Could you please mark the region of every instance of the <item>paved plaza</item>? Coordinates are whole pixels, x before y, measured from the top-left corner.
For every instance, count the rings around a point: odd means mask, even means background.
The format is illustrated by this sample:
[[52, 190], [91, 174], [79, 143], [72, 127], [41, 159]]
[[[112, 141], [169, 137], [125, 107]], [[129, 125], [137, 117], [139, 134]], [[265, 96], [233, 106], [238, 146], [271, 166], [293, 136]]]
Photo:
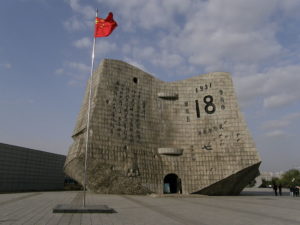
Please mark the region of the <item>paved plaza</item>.
[[273, 196], [272, 189], [256, 189], [245, 191], [239, 196], [228, 196], [224, 197], [216, 196], [205, 196], [163, 197], [123, 195], [100, 195], [88, 193], [87, 198], [87, 204], [92, 205], [106, 205], [114, 209], [117, 213], [107, 214], [53, 214], [52, 209], [58, 204], [81, 204], [82, 196], [81, 192], [38, 192], [26, 193], [0, 194], [0, 225], [16, 224], [37, 225], [63, 225], [68, 224], [77, 225], [81, 224], [86, 225], [187, 225], [195, 224], [200, 225], [292, 225], [300, 225], [300, 197], [290, 197], [286, 189], [283, 196]]

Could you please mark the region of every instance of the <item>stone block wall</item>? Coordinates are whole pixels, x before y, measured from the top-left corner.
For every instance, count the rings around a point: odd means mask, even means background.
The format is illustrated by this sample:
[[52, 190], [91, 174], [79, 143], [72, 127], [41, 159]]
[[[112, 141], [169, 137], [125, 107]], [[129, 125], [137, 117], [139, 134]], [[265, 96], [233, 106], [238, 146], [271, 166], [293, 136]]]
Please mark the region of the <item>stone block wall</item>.
[[64, 186], [64, 176], [63, 167], [66, 157], [62, 155], [35, 150], [17, 146], [0, 143], [0, 192], [34, 191], [57, 190], [63, 190]]

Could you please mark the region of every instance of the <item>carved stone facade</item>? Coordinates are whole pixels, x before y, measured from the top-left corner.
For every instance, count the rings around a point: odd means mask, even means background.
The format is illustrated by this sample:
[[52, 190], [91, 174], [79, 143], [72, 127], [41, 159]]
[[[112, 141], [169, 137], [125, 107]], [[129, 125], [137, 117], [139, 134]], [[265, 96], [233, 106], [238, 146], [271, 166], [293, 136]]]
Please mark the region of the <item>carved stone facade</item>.
[[[100, 65], [93, 77], [91, 114], [90, 115], [90, 133], [88, 159], [88, 189], [96, 192], [124, 194], [169, 193], [181, 192], [185, 194], [194, 193], [213, 195], [230, 195], [239, 194], [244, 187], [259, 174], [259, 166], [261, 161], [241, 113], [239, 109], [230, 74], [221, 72], [206, 74], [175, 82], [163, 82], [135, 67], [121, 61], [105, 59]], [[73, 135], [74, 142], [70, 147], [65, 166], [65, 172], [79, 182], [83, 183], [84, 159], [88, 102], [89, 83]]]

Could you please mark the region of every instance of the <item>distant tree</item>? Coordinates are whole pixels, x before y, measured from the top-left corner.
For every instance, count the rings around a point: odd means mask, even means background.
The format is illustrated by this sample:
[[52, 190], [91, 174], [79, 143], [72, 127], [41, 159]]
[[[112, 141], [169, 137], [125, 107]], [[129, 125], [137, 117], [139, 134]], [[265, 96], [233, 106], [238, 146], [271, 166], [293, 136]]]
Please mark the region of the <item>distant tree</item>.
[[256, 180], [254, 178], [252, 181], [251, 180], [247, 186], [248, 187], [254, 187], [256, 183]]
[[280, 183], [280, 179], [277, 177], [272, 177], [271, 184], [274, 185], [274, 184], [278, 185]]
[[300, 171], [296, 169], [292, 169], [288, 171], [283, 174], [280, 180], [281, 184], [285, 187], [296, 186], [300, 186]]
[[263, 178], [262, 177], [262, 182], [260, 186], [262, 188], [266, 188], [267, 187], [266, 180]]
[[259, 186], [263, 188], [269, 187], [269, 185], [272, 185], [272, 181], [269, 181], [264, 178], [262, 178], [262, 184]]

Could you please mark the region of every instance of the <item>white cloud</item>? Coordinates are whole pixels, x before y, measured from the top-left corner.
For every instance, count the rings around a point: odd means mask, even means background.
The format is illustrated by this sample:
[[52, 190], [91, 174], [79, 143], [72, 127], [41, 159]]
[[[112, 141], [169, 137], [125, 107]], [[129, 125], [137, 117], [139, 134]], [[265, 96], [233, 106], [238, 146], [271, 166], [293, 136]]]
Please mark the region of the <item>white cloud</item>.
[[265, 136], [270, 137], [277, 137], [281, 136], [286, 135], [289, 133], [294, 133], [292, 126], [295, 124], [299, 123], [300, 117], [300, 113], [298, 112], [296, 113], [290, 113], [278, 119], [274, 120], [269, 120], [263, 123], [262, 122], [261, 128], [266, 131]]
[[297, 99], [297, 96], [287, 94], [283, 93], [284, 94], [273, 95], [265, 98], [263, 102], [264, 107], [267, 108], [275, 108], [284, 106], [289, 104], [293, 102]]
[[147, 70], [145, 66], [138, 62], [129, 58], [125, 58], [124, 60], [128, 63], [144, 71], [145, 72], [147, 72]]
[[[130, 52], [127, 42], [120, 44], [120, 47], [127, 58], [133, 58], [136, 62], [139, 56], [144, 57], [145, 60], [150, 60], [154, 66], [172, 68], [176, 71], [180, 68], [185, 67], [189, 64], [203, 68], [205, 72], [218, 71], [232, 71], [241, 66], [247, 67], [255, 65], [256, 69], [265, 63], [271, 62], [280, 56], [285, 50], [277, 40], [276, 32], [278, 31], [278, 25], [276, 20], [278, 11], [283, 10], [288, 10], [297, 4], [291, 0], [284, 4], [279, 0], [254, 0], [250, 1], [246, 0], [233, 0], [224, 2], [223, 0], [198, 1], [194, 0], [166, 0], [162, 1], [156, 0], [129, 0], [125, 1], [121, 0], [98, 0], [99, 3], [112, 10], [119, 21], [119, 29], [123, 29], [123, 33], [130, 33], [141, 32], [141, 28], [151, 33], [149, 40], [145, 37], [141, 35], [138, 40], [142, 40], [139, 44], [134, 47], [140, 51], [138, 55], [133, 48]], [[67, 0], [74, 11], [79, 13], [79, 9], [84, 8], [83, 4], [78, 0]], [[143, 54], [151, 54], [146, 56]], [[85, 6], [90, 9], [91, 7]]]
[[71, 17], [73, 18], [70, 18], [63, 23], [65, 28], [70, 31], [82, 30], [83, 29], [87, 26], [86, 25], [84, 21], [76, 18], [75, 17]]
[[83, 85], [85, 84], [85, 80], [88, 78], [90, 71], [90, 67], [83, 63], [71, 61], [66, 61], [68, 62], [64, 62], [63, 67], [55, 70], [54, 73], [58, 75], [62, 75], [69, 78], [67, 84], [70, 86], [74, 86]]
[[299, 120], [300, 118], [300, 112], [296, 112], [298, 113], [293, 113], [288, 115], [284, 117], [284, 119], [292, 121], [295, 120]]
[[63, 75], [65, 71], [64, 70], [63, 68], [59, 68], [55, 70], [55, 74], [59, 75]]
[[279, 1], [279, 3], [281, 6], [286, 16], [293, 16], [291, 17], [298, 16], [299, 18], [299, 15], [300, 1], [298, 0], [286, 0], [282, 1]]
[[46, 0], [16, 0], [22, 2], [27, 2], [25, 3], [29, 2], [27, 3], [32, 2], [46, 5], [47, 3], [48, 5], [48, 1]]
[[281, 118], [277, 120], [270, 120], [263, 123], [261, 127], [264, 129], [282, 129], [287, 127], [291, 124], [295, 122], [295, 121], [300, 119], [300, 114], [298, 111], [297, 113], [293, 113], [286, 115]]
[[104, 56], [109, 53], [111, 53], [117, 50], [118, 49], [116, 43], [113, 43], [113, 42], [102, 39], [100, 40], [102, 41], [98, 41], [96, 44], [95, 54], [97, 54], [97, 56]]
[[281, 130], [273, 130], [275, 131], [271, 131], [267, 133], [266, 134], [267, 137], [281, 137], [285, 135], [285, 134], [286, 133]]
[[12, 64], [10, 63], [2, 63], [1, 62], [0, 67], [7, 69], [11, 69], [12, 68]]
[[[105, 56], [120, 49], [121, 58], [129, 59], [134, 62], [144, 65], [143, 61], [159, 69], [168, 69], [173, 75], [192, 73], [203, 70], [204, 72], [223, 71], [232, 72], [242, 105], [259, 101], [260, 105], [266, 109], [272, 109], [293, 103], [300, 99], [300, 93], [297, 86], [300, 82], [300, 77], [298, 73], [300, 66], [292, 66], [288, 58], [295, 54], [292, 49], [288, 49], [279, 41], [278, 36], [282, 22], [280, 15], [284, 14], [290, 16], [296, 9], [300, 9], [299, 0], [288, 0], [284, 1], [278, 0], [233, 0], [229, 1], [219, 0], [202, 1], [194, 0], [126, 0], [97, 0], [103, 6], [112, 10], [123, 32], [122, 38], [117, 44], [110, 41], [103, 40], [97, 45], [96, 54], [100, 56]], [[82, 15], [86, 18], [91, 18], [92, 7], [79, 0], [68, 0], [69, 5], [75, 13]], [[84, 38], [73, 43], [75, 47], [84, 48], [90, 46], [90, 40]], [[75, 19], [72, 26], [77, 29], [82, 29], [83, 24], [77, 23]], [[106, 17], [106, 13], [99, 16]], [[139, 37], [135, 38], [138, 33]]]
[[156, 56], [151, 59], [152, 63], [157, 66], [163, 67], [164, 68], [170, 68], [178, 66], [183, 62], [183, 58], [178, 54], [171, 53], [171, 52], [164, 51], [162, 52], [156, 55]]
[[66, 0], [68, 4], [69, 4], [73, 11], [82, 15], [87, 19], [91, 19], [94, 18], [95, 14], [95, 9], [94, 9], [90, 6], [84, 6], [80, 4], [80, 0]]
[[[134, 32], [141, 28], [157, 33], [161, 37], [159, 41], [160, 43], [164, 42], [162, 50], [169, 51], [172, 49], [174, 54], [187, 57], [190, 63], [203, 66], [208, 70], [232, 65], [232, 62], [239, 63], [259, 63], [281, 54], [283, 50], [281, 45], [277, 40], [276, 33], [278, 29], [279, 11], [284, 11], [288, 13], [299, 6], [296, 0], [289, 0], [285, 1], [277, 0], [233, 0], [224, 2], [223, 0], [197, 1], [198, 0], [166, 0], [162, 1], [158, 0], [129, 0], [125, 1], [121, 0], [98, 0], [99, 3], [115, 12], [115, 16], [119, 19], [120, 27], [124, 32], [128, 32], [128, 27], [130, 27], [129, 31]], [[92, 19], [94, 15], [92, 6], [84, 5], [82, 0], [69, 0], [67, 1], [74, 12], [84, 15], [88, 18]], [[78, 24], [73, 27], [80, 27]], [[158, 29], [163, 27], [163, 31]], [[151, 37], [156, 36], [152, 33]]]
[[146, 59], [149, 60], [153, 58], [154, 56], [155, 58], [155, 53], [156, 51], [154, 47], [150, 46], [146, 46], [142, 48], [134, 48], [134, 54], [138, 56], [140, 58]]
[[290, 121], [288, 120], [270, 120], [262, 124], [262, 128], [265, 129], [281, 129], [287, 127], [290, 123]]
[[76, 79], [72, 79], [68, 81], [67, 84], [68, 86], [75, 87], [79, 86], [81, 84], [80, 80]]
[[28, 104], [34, 104], [35, 102], [35, 100], [33, 99], [28, 99]]
[[78, 48], [91, 48], [92, 44], [92, 42], [91, 38], [85, 37], [83, 38], [73, 42], [73, 45]]
[[246, 76], [240, 76], [234, 78], [236, 85], [239, 97], [242, 102], [248, 102], [255, 101], [261, 98], [263, 106], [267, 109], [278, 108], [287, 105], [294, 104], [300, 101], [300, 88], [299, 90], [300, 78], [299, 73], [300, 69], [300, 65], [289, 65], [287, 66], [277, 67], [271, 68], [264, 73], [254, 74], [246, 74]]
[[89, 30], [92, 26], [94, 21], [95, 13], [95, 9], [88, 5], [82, 5], [80, 4], [80, 0], [65, 0], [69, 5], [71, 8], [75, 13], [72, 17], [63, 22], [65, 28], [70, 31], [80, 31], [89, 28]]
[[232, 65], [239, 64], [246, 64], [261, 63], [272, 58], [277, 56], [281, 53], [282, 49], [276, 38], [276, 28], [271, 16], [275, 11], [275, 7], [271, 6], [269, 1], [248, 1], [240, 0], [226, 1], [217, 0], [213, 1], [207, 1], [201, 4], [195, 4], [193, 12], [189, 17], [181, 32], [173, 38], [169, 38], [171, 45], [175, 48], [179, 48], [182, 53], [188, 56], [189, 62], [196, 65], [200, 65], [204, 67], [206, 71], [217, 70], [224, 70], [231, 69]]
[[254, 100], [258, 97], [262, 96], [264, 93], [262, 88], [266, 78], [263, 74], [252, 74], [254, 75], [246, 76], [242, 76], [234, 77], [234, 81], [237, 91], [238, 96], [241, 103], [246, 104], [253, 101]]
[[129, 55], [131, 52], [131, 46], [129, 44], [125, 43], [125, 45], [124, 43], [121, 49], [123, 54], [125, 55]]
[[[127, 42], [121, 46], [126, 57], [136, 60], [140, 57], [150, 61], [154, 66], [172, 68], [176, 71], [180, 68], [185, 67], [189, 64], [202, 68], [207, 72], [216, 71], [232, 71], [241, 66], [248, 67], [250, 66], [258, 68], [265, 63], [271, 62], [281, 55], [284, 50], [280, 43], [278, 42], [276, 34], [278, 25], [275, 20], [278, 10], [284, 6], [279, 4], [280, 0], [267, 0], [263, 1], [257, 0], [250, 1], [246, 0], [233, 0], [224, 2], [223, 0], [200, 1], [192, 0], [170, 0], [164, 1], [154, 0], [150, 1], [142, 0], [130, 0], [126, 1], [118, 0], [109, 0], [111, 1], [97, 0], [101, 3], [112, 9], [119, 20], [119, 29], [123, 29], [124, 33], [137, 32], [141, 32], [141, 28], [151, 33], [149, 40], [142, 35], [138, 39], [142, 41], [130, 51]], [[137, 48], [140, 52], [136, 53]]]
[[[143, 44], [139, 43], [134, 42], [136, 43], [127, 44], [123, 46], [122, 51], [128, 54], [132, 54], [134, 59], [142, 60], [147, 62], [151, 64], [155, 67], [168, 68], [174, 68], [178, 66], [183, 63], [184, 59], [178, 54], [173, 53], [166, 50], [160, 51], [158, 51], [155, 47], [151, 46], [140, 46]], [[138, 60], [133, 60], [136, 61]]]
[[122, 27], [127, 30], [132, 30], [133, 32], [136, 28], [140, 28], [148, 30], [158, 28], [174, 28], [178, 27], [175, 18], [178, 15], [185, 15], [191, 7], [191, 0], [166, 0], [162, 1], [158, 0], [153, 0], [149, 1], [145, 0], [128, 0], [124, 1], [120, 0], [112, 0], [108, 1], [104, 0], [98, 0], [99, 3], [108, 5], [116, 11], [121, 23], [125, 26]]
[[78, 71], [78, 70], [84, 72], [88, 72], [90, 69], [90, 67], [85, 64], [77, 62], [67, 62], [66, 64], [72, 69], [74, 69]]

